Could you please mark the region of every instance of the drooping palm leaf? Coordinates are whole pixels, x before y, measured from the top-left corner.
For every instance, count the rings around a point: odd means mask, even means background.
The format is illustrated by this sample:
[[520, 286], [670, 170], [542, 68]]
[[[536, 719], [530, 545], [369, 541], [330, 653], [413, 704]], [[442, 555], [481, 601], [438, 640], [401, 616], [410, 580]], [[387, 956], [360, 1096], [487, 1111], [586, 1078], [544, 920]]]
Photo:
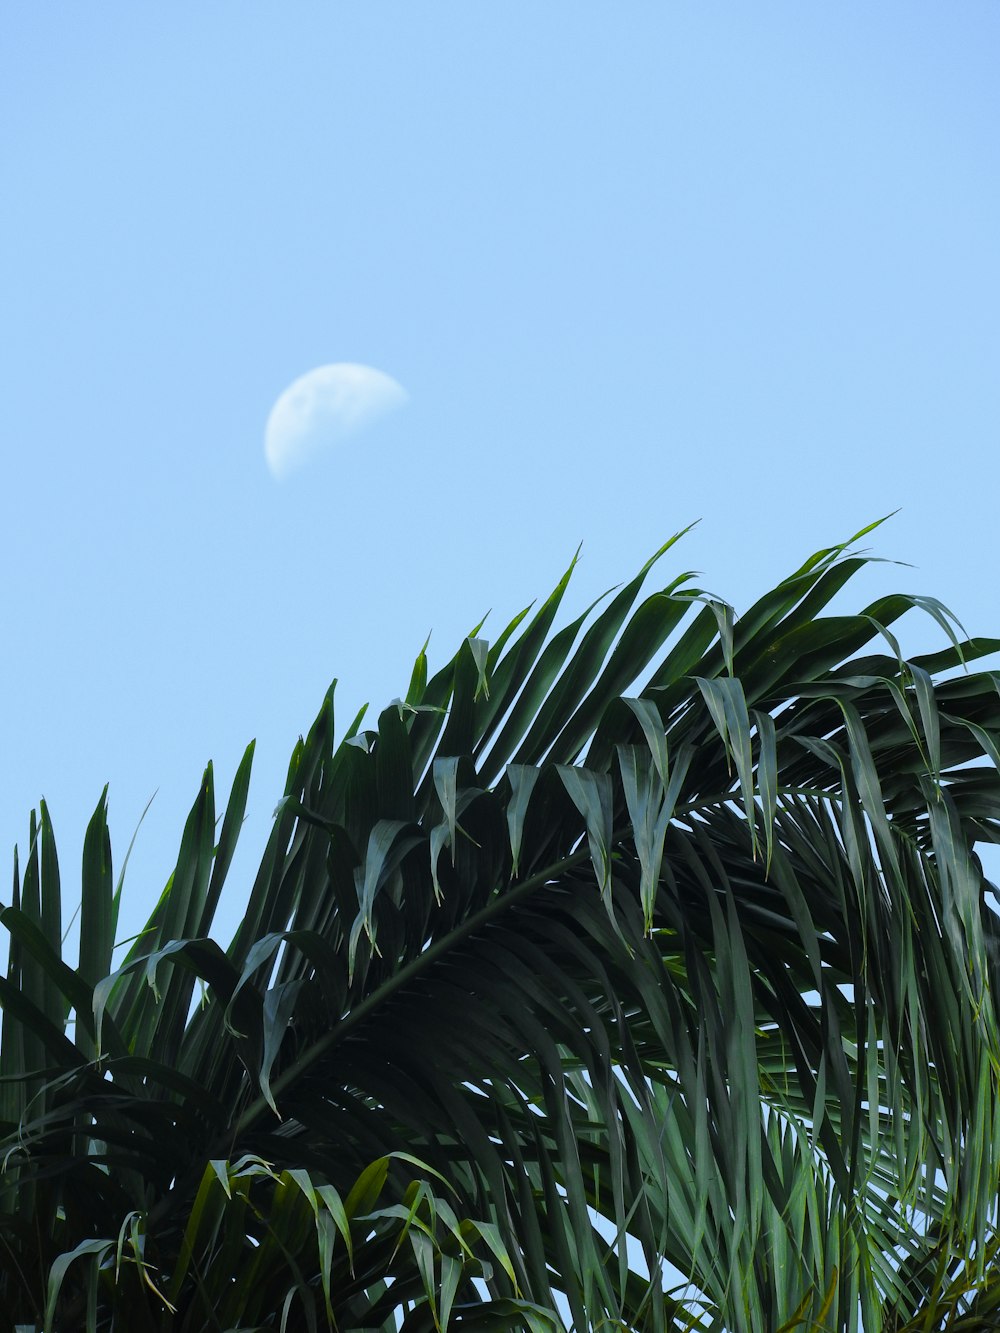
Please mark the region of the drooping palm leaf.
[[[177, 866], [148, 925], [119, 969], [110, 972], [116, 907], [103, 796], [85, 840], [80, 967], [61, 962], [58, 864], [44, 807], [3, 921], [11, 937], [0, 1063], [5, 1170], [0, 1180], [0, 1306], [11, 1321], [48, 1329], [134, 1327], [180, 1330], [299, 1327], [548, 1328], [552, 1310], [576, 1328], [761, 1330], [808, 1327], [881, 1329], [994, 1326], [1000, 1291], [995, 1259], [1000, 1150], [997, 928], [975, 842], [1000, 840], [1000, 691], [994, 674], [964, 669], [1000, 643], [959, 641], [939, 604], [900, 594], [850, 616], [822, 613], [865, 561], [838, 546], [818, 553], [741, 617], [681, 579], [642, 597], [656, 560], [587, 616], [551, 635], [569, 575], [534, 615], [522, 613], [492, 647], [475, 637], [433, 678], [419, 655], [406, 697], [335, 746], [332, 691], [307, 739], [299, 742], [244, 918], [228, 951], [209, 938], [246, 802], [249, 750], [219, 827], [210, 768], [183, 834]], [[938, 617], [955, 641], [934, 657], [905, 661], [889, 627], [913, 606]], [[357, 1198], [375, 1172], [385, 1204]]]

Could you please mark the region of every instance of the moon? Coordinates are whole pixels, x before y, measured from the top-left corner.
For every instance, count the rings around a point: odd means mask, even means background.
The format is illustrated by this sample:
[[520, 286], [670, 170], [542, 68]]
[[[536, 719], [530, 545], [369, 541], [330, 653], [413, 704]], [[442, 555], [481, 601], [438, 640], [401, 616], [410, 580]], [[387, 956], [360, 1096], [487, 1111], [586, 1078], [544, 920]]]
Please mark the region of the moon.
[[401, 385], [388, 374], [363, 364], [342, 362], [319, 366], [294, 381], [277, 399], [269, 415], [265, 430], [265, 454], [268, 466], [275, 478], [280, 480], [313, 458], [361, 431], [408, 401], [408, 395]]

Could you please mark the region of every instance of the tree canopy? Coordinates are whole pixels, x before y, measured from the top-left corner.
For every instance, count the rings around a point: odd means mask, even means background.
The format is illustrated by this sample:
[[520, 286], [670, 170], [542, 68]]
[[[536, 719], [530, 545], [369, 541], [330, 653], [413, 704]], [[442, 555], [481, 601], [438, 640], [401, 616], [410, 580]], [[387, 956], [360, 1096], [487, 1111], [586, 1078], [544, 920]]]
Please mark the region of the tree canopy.
[[[830, 605], [866, 563], [852, 543], [821, 550], [741, 615], [682, 575], [651, 592], [645, 588], [672, 540], [630, 581], [560, 628], [556, 621], [572, 573], [489, 642], [476, 629], [436, 675], [420, 652], [406, 693], [367, 727], [362, 715], [335, 741], [333, 689], [291, 758], [286, 786], [235, 936], [225, 948], [211, 933], [247, 805], [251, 744], [220, 816], [210, 764], [185, 825], [175, 867], [143, 932], [122, 955], [114, 950], [122, 881], [114, 879], [105, 790], [85, 835], [77, 962], [63, 958], [64, 896], [51, 820], [42, 803], [0, 919], [10, 938], [0, 1048], [0, 1328], [14, 1330], [463, 1330], [821, 1330], [992, 1329], [1000, 1319], [996, 1219], [1000, 1187], [1000, 1038], [995, 1007], [1000, 930], [977, 845], [1000, 842], [1000, 677], [975, 667], [1000, 641], [968, 637], [935, 599], [897, 593], [845, 615]], [[907, 659], [891, 628], [911, 608], [931, 615], [942, 631], [941, 651]]]

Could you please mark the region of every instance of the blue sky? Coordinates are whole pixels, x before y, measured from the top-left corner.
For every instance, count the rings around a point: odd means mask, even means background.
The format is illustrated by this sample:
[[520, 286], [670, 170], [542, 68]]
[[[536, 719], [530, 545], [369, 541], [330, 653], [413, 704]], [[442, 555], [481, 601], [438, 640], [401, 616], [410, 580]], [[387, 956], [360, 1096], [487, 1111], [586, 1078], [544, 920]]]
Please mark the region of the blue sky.
[[[703, 520], [664, 566], [663, 580], [688, 567], [741, 608], [812, 552], [899, 508], [873, 546], [916, 567], [877, 566], [850, 598], [858, 604], [891, 587], [938, 595], [975, 631], [998, 633], [995, 536], [1000, 354], [1000, 7], [985, 0], [826, 5], [798, 0], [619, 4], [263, 3], [50, 5], [9, 0], [0, 19], [0, 317], [5, 414], [2, 612], [6, 635], [0, 765], [0, 847], [25, 846], [28, 810], [44, 794], [55, 822], [67, 882], [76, 879], [84, 827], [106, 781], [118, 863], [145, 803], [157, 791], [130, 866], [124, 923], [135, 929], [163, 887], [203, 765], [211, 757], [224, 791], [247, 741], [259, 740], [249, 814], [219, 934], [228, 937], [262, 847], [291, 747], [337, 675], [340, 719], [404, 692], [414, 654], [432, 629], [431, 660], [441, 663], [489, 607], [494, 633], [530, 599], [549, 590], [583, 541], [572, 607], [630, 574], [674, 530]], [[314, 365], [359, 361], [392, 375], [410, 395], [406, 406], [279, 483], [264, 465], [264, 423], [278, 394]], [[940, 637], [918, 622], [903, 639], [917, 651]]]

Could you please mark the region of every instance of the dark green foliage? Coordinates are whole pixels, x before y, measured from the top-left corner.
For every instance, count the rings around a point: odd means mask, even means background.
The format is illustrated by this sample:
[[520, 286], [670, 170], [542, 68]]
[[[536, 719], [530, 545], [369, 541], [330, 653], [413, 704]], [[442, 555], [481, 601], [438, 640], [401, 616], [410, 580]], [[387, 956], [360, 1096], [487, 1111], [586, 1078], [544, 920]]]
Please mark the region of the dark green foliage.
[[[519, 615], [492, 646], [473, 636], [435, 677], [420, 653], [406, 697], [335, 746], [332, 691], [292, 764], [237, 935], [226, 951], [210, 937], [245, 806], [253, 747], [247, 751], [220, 822], [210, 766], [183, 832], [177, 865], [144, 932], [112, 972], [117, 905], [103, 794], [85, 839], [79, 967], [63, 962], [60, 876], [51, 824], [43, 804], [2, 920], [10, 938], [0, 1051], [0, 1330], [374, 1330], [608, 1328], [766, 1333], [799, 1327], [878, 1330], [995, 1328], [1000, 1312], [996, 1227], [1000, 1180], [999, 1037], [995, 1010], [999, 933], [975, 843], [1000, 840], [1000, 691], [995, 674], [968, 670], [999, 642], [958, 640], [938, 603], [906, 596], [886, 597], [853, 617], [822, 612], [864, 561], [841, 547], [821, 551], [741, 617], [682, 578], [642, 598], [655, 559], [601, 608], [551, 635], [569, 573], [538, 612]], [[905, 661], [888, 626], [914, 606], [936, 616], [953, 641], [934, 657]]]

